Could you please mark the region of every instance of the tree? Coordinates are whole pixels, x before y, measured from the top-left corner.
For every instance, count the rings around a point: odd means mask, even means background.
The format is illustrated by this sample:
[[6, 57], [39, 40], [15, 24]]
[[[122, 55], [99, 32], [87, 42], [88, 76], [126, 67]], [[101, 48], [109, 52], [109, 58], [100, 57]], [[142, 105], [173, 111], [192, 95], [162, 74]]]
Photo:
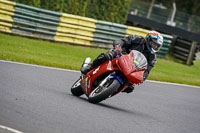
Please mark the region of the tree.
[[34, 6], [49, 10], [62, 12], [71, 14], [83, 16], [92, 18], [100, 20], [108, 21], [118, 23], [125, 24], [129, 10], [129, 8], [131, 0], [47, 0], [12, 0], [15, 1], [18, 3], [26, 4], [27, 5]]
[[86, 15], [87, 17], [91, 17], [99, 20], [103, 20], [113, 22], [120, 23], [124, 24], [126, 22], [126, 18], [128, 14], [129, 10], [129, 7], [131, 0], [90, 0], [90, 3], [88, 5], [88, 10], [86, 11]]

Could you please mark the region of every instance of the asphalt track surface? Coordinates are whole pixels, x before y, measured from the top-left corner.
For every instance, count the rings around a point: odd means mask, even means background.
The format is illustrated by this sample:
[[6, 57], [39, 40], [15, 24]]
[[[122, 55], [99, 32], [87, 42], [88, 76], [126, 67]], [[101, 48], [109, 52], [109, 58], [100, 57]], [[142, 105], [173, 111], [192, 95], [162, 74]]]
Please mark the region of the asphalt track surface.
[[148, 81], [141, 85], [136, 87], [135, 91], [130, 94], [126, 94], [122, 93], [116, 96], [106, 100], [101, 103], [95, 105], [88, 102], [86, 96], [76, 97], [70, 93], [70, 88], [74, 81], [79, 77], [80, 73], [75, 71], [71, 71], [26, 65], [0, 61], [0, 125], [2, 125], [26, 133], [200, 133], [200, 87], [186, 86], [172, 84], [168, 84]]

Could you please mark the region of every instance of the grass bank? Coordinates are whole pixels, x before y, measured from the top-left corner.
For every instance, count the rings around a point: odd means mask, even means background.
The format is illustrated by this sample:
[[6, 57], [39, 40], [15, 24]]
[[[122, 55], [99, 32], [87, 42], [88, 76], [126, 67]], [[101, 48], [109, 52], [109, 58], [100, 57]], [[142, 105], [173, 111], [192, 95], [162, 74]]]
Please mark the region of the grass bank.
[[[28, 63], [42, 65], [69, 69], [80, 70], [80, 67], [85, 57], [90, 57], [94, 60], [100, 53], [108, 51], [104, 49], [93, 48], [89, 48], [78, 46], [67, 45], [45, 41], [37, 40], [21, 37], [9, 35], [4, 34], [0, 33], [0, 60], [8, 60]], [[171, 61], [163, 59], [158, 59], [156, 66], [152, 70], [148, 78], [148, 79], [160, 81], [164, 81], [178, 83], [193, 85], [200, 86], [200, 60], [195, 61], [193, 66], [188, 66]]]

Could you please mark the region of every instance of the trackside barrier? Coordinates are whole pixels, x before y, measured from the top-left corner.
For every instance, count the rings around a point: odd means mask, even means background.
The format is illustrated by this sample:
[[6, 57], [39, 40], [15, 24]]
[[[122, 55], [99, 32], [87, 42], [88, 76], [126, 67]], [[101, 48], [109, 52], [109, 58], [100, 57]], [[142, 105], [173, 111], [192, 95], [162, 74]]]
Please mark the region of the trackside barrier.
[[0, 31], [3, 32], [11, 33], [12, 32], [11, 29], [13, 23], [13, 19], [12, 16], [13, 16], [15, 11], [14, 6], [17, 4], [14, 2], [12, 2], [4, 0], [0, 0]]
[[197, 53], [197, 42], [193, 41], [189, 41], [178, 37], [176, 36], [175, 35], [171, 46], [170, 47], [170, 54], [183, 63], [187, 65], [193, 65], [193, 61], [194, 61], [196, 56], [195, 53]]
[[120, 39], [125, 37], [125, 33], [126, 33], [127, 26], [119, 24], [108, 22], [102, 21], [98, 21], [96, 25], [96, 29], [94, 33], [93, 45], [96, 46], [107, 48], [111, 48], [112, 47], [111, 43], [112, 44], [114, 40]]
[[[93, 19], [84, 17], [51, 11], [12, 2], [5, 0], [0, 0], [0, 31], [34, 38], [67, 43], [83, 45], [92, 46], [103, 48], [112, 48], [112, 44], [114, 40], [120, 39], [132, 34], [137, 34], [141, 36], [145, 37], [149, 31], [141, 28], [133, 27], [120, 24], [103, 21]], [[156, 56], [160, 57], [164, 57], [168, 53], [168, 49], [173, 37], [168, 35], [163, 34], [164, 38], [164, 45]]]
[[127, 26], [126, 32], [126, 36], [128, 36], [134, 34], [135, 34], [145, 37], [149, 31], [150, 30], [147, 30], [135, 27]]
[[92, 19], [78, 16], [74, 15], [67, 14], [63, 13], [60, 18], [60, 21], [58, 27], [57, 25], [57, 30], [56, 34], [54, 38], [55, 41], [71, 43], [76, 44], [87, 45], [91, 46], [92, 45], [91, 42], [92, 41], [94, 36], [93, 33], [95, 31], [96, 25], [97, 20]]
[[14, 22], [12, 28], [11, 27], [13, 35], [14, 34], [31, 37], [36, 38], [49, 40], [53, 41], [54, 40], [53, 36], [54, 37], [56, 33], [56, 28], [59, 23], [59, 19], [61, 15], [61, 13], [54, 12], [42, 9], [29, 6], [17, 3], [14, 8], [15, 9], [15, 13], [13, 17]]
[[165, 58], [165, 57], [168, 52], [173, 39], [173, 36], [165, 34], [161, 34], [163, 35], [164, 42], [163, 40], [163, 45], [157, 54], [157, 56], [161, 58]]

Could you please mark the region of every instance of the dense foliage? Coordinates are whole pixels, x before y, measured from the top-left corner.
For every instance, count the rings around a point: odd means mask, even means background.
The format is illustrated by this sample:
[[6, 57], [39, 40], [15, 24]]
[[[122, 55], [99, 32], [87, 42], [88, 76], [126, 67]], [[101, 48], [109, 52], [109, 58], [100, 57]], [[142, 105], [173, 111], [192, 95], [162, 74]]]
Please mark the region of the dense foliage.
[[[41, 8], [54, 11], [82, 16], [92, 18], [99, 20], [107, 21], [112, 22], [124, 24], [126, 23], [128, 13], [129, 13], [130, 10], [132, 12], [133, 7], [136, 7], [141, 6], [140, 10], [138, 10], [138, 11], [140, 15], [138, 16], [146, 17], [149, 10], [149, 9], [151, 2], [154, 2], [154, 4], [161, 4], [165, 7], [167, 7], [166, 11], [162, 10], [156, 11], [154, 10], [155, 15], [150, 19], [157, 20], [155, 21], [166, 23], [167, 20], [171, 17], [172, 11], [172, 3], [175, 2], [176, 4], [177, 10], [175, 18], [176, 22], [176, 27], [178, 27], [190, 31], [199, 33], [200, 31], [200, 0], [167, 0], [169, 1], [163, 0], [9, 0], [11, 1]], [[140, 3], [144, 3], [145, 4], [140, 4]]]
[[28, 5], [37, 7], [50, 10], [55, 11], [66, 13], [88, 17], [100, 20], [108, 21], [118, 23], [125, 24], [127, 15], [128, 15], [129, 7], [131, 0], [47, 0], [11, 0], [18, 3], [22, 3]]

